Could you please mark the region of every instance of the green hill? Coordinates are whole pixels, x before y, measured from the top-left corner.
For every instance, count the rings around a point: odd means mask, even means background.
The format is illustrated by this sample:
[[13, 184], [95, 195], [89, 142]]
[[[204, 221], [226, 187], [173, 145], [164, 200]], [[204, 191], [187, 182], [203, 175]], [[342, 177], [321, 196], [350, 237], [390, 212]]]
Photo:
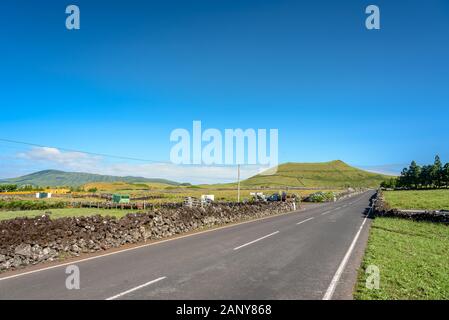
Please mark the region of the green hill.
[[22, 185], [50, 186], [54, 187], [59, 186], [72, 186], [74, 187], [83, 185], [87, 183], [96, 182], [118, 182], [118, 181], [130, 183], [142, 182], [149, 183], [161, 183], [171, 185], [179, 185], [179, 183], [173, 181], [162, 179], [155, 179], [140, 177], [135, 177], [127, 176], [123, 177], [76, 172], [67, 172], [55, 170], [44, 170], [20, 177], [1, 180], [0, 183], [8, 183]]
[[336, 159], [336, 161], [317, 163], [287, 163], [279, 165], [277, 172], [273, 175], [257, 175], [241, 182], [243, 187], [257, 187], [261, 186], [268, 187], [276, 187], [284, 186], [309, 188], [320, 187], [338, 188], [351, 187], [378, 187], [382, 181], [391, 178], [390, 176], [368, 172], [348, 165], [342, 161]]

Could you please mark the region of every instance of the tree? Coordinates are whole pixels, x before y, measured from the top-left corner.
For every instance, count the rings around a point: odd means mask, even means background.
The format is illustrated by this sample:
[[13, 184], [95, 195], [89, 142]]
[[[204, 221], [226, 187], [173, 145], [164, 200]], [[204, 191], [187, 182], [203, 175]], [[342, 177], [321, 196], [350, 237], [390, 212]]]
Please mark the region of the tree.
[[391, 179], [382, 182], [380, 186], [382, 188], [388, 189], [392, 189], [396, 188], [396, 182], [397, 184], [396, 178], [389, 178]]
[[15, 184], [1, 184], [0, 187], [0, 192], [12, 192], [17, 190], [18, 186]]
[[410, 183], [409, 179], [408, 170], [407, 168], [404, 168], [402, 171], [400, 176], [397, 181], [397, 186], [400, 187], [405, 188], [409, 188]]
[[448, 188], [449, 186], [449, 163], [446, 163], [443, 168], [442, 172], [442, 176], [444, 183], [445, 181], [446, 188]]
[[421, 167], [417, 165], [415, 161], [412, 161], [409, 168], [407, 172], [409, 180], [410, 188], [412, 184], [417, 189], [420, 183], [420, 179]]
[[439, 188], [440, 186], [441, 188], [442, 176], [443, 169], [442, 167], [442, 163], [438, 155], [436, 155], [435, 158], [431, 173], [432, 183]]
[[433, 166], [429, 165], [426, 165], [422, 167], [420, 175], [420, 181], [421, 185], [427, 188], [432, 184], [431, 172]]
[[39, 187], [38, 186], [34, 186], [30, 184], [25, 185], [21, 186], [20, 190], [23, 191], [28, 191], [39, 190]]

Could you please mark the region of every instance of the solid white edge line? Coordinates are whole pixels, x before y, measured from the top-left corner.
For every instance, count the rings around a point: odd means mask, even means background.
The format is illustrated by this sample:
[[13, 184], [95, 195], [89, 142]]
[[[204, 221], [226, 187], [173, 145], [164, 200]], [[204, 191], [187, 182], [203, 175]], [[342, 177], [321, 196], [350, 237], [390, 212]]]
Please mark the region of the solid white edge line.
[[349, 248], [339, 266], [322, 300], [331, 300], [332, 297], [334, 293], [339, 280], [354, 248], [364, 226], [371, 212], [372, 208], [373, 207], [371, 207], [367, 215], [364, 219]]
[[276, 231], [272, 233], [265, 236], [252, 241], [237, 247], [232, 250], [237, 250], [241, 248], [245, 247], [259, 241], [269, 237], [278, 233], [280, 232], [278, 231]]
[[140, 289], [155, 283], [162, 280], [166, 278], [165, 276], [164, 276], [148, 282], [139, 286], [135, 287], [131, 289], [118, 294], [113, 296], [106, 299], [104, 300], [114, 300], [125, 295]]
[[313, 217], [306, 219], [295, 224], [299, 225], [306, 222], [311, 220], [315, 218]]

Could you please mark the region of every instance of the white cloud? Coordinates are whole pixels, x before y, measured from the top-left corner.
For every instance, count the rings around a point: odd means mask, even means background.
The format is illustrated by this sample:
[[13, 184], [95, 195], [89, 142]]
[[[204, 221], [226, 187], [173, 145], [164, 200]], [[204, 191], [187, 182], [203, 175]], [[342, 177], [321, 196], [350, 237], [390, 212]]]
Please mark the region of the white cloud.
[[93, 156], [89, 155], [85, 153], [77, 152], [63, 152], [56, 148], [46, 147], [33, 147], [32, 149], [26, 152], [20, 152], [17, 156], [22, 159], [32, 161], [36, 161], [40, 163], [47, 163], [55, 165], [59, 168], [61, 167], [65, 167], [72, 170], [82, 170], [91, 166], [95, 166], [101, 161], [101, 157]]
[[[68, 152], [62, 151], [56, 148], [42, 147], [36, 147], [26, 152], [19, 153], [17, 156], [26, 161], [26, 165], [31, 167], [37, 163], [41, 166], [46, 165], [48, 169], [54, 169], [112, 175], [119, 176], [139, 176], [149, 178], [160, 178], [172, 180], [180, 182], [188, 182], [197, 184], [202, 183], [214, 183], [233, 182], [237, 180], [237, 166], [219, 166], [177, 165], [170, 163], [116, 163], [107, 162], [104, 158], [80, 152]], [[268, 168], [264, 166], [254, 165], [245, 165], [241, 167], [241, 179], [245, 179], [262, 171]]]

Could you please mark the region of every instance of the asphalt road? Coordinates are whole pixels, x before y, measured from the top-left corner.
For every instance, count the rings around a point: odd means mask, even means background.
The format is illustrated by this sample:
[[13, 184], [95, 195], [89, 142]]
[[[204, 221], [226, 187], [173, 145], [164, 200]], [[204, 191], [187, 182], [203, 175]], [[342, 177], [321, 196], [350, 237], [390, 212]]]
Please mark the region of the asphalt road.
[[374, 193], [371, 191], [336, 202], [324, 204], [287, 214], [231, 226], [212, 231], [195, 234], [181, 238], [157, 243], [71, 263], [80, 268], [80, 289], [67, 290], [66, 285], [66, 265], [55, 266], [20, 274], [4, 274], [0, 276], [0, 299], [324, 299], [350, 299], [352, 290], [368, 233], [370, 219], [365, 219], [370, 197]]

